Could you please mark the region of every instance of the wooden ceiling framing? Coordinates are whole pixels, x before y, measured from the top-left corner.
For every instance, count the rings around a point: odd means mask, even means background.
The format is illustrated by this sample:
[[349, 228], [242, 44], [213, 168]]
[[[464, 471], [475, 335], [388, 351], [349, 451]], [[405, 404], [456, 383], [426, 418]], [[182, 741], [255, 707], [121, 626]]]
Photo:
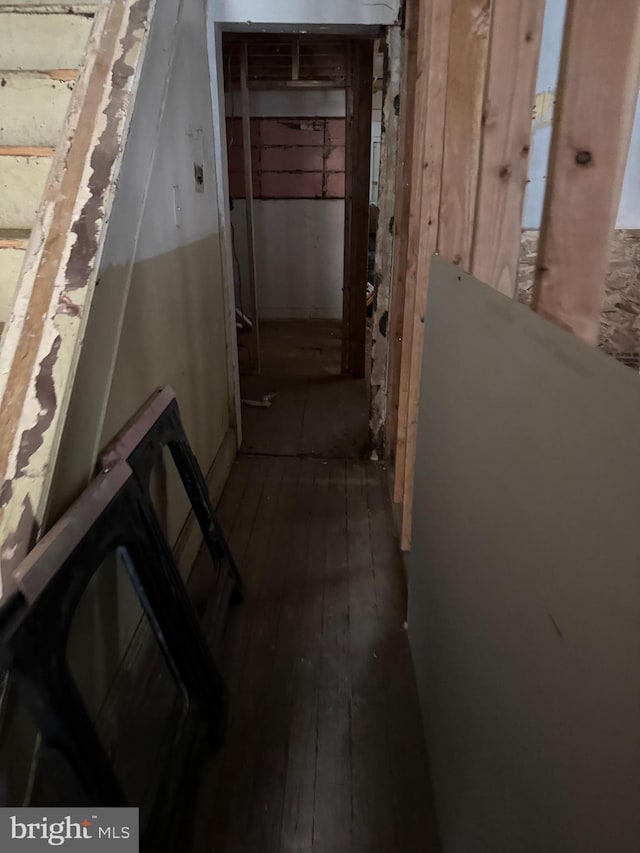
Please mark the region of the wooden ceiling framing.
[[243, 54], [243, 45], [247, 45], [248, 75], [248, 87], [262, 89], [303, 88], [344, 88], [347, 84], [349, 40], [330, 36], [308, 35], [249, 34], [225, 33], [223, 37], [225, 85], [227, 91], [241, 89], [241, 70]]

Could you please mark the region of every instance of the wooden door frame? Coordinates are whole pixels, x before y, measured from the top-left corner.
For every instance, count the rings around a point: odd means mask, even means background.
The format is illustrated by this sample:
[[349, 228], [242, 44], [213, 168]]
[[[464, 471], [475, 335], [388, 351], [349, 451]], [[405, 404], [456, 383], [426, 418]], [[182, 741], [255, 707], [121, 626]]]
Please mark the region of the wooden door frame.
[[366, 288], [368, 255], [372, 104], [373, 94], [373, 51], [374, 39], [353, 39], [350, 46], [345, 118], [346, 140], [345, 165], [345, 226], [343, 294], [342, 371], [356, 378], [364, 378], [366, 370]]

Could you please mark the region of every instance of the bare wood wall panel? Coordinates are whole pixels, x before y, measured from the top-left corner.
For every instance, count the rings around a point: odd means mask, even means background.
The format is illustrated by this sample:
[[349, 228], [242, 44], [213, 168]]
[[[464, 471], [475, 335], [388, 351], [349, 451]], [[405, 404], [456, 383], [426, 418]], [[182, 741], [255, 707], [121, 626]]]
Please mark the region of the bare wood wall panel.
[[543, 23], [545, 0], [494, 0], [491, 25], [491, 44], [484, 114], [484, 125], [472, 263], [471, 270], [476, 277], [509, 296], [514, 296], [516, 289], [523, 201], [528, 175], [529, 152], [531, 143], [531, 123]]
[[385, 432], [385, 455], [392, 460], [395, 456], [397, 436], [399, 395], [405, 289], [410, 194], [412, 183], [412, 161], [417, 61], [418, 0], [406, 0], [403, 38], [403, 63], [400, 96], [400, 119], [398, 135], [398, 155], [395, 183], [394, 245], [391, 302], [388, 332], [389, 343], [387, 401]]
[[423, 162], [423, 151], [427, 122], [426, 113], [429, 67], [429, 35], [432, 30], [431, 24], [436, 0], [430, 0], [419, 7], [416, 66], [417, 70], [415, 86], [411, 176], [409, 196], [409, 217], [407, 225], [407, 246], [405, 266], [404, 304], [402, 334], [401, 361], [398, 394], [398, 415], [394, 488], [394, 500], [401, 504], [404, 494], [404, 484], [409, 388], [409, 367], [412, 342], [413, 322], [418, 255], [418, 247], [420, 239], [420, 209], [422, 193]]
[[489, 44], [491, 0], [454, 0], [452, 9], [444, 154], [438, 242], [438, 251], [445, 258], [469, 270], [471, 263], [471, 255], [474, 227], [482, 133], [482, 118]]
[[572, 332], [587, 342], [596, 344], [608, 262], [608, 255], [620, 194], [638, 91], [640, 71], [640, 5], [637, 0], [616, 0], [615, 7], [604, 0], [569, 0], [558, 89], [533, 305], [540, 314]]

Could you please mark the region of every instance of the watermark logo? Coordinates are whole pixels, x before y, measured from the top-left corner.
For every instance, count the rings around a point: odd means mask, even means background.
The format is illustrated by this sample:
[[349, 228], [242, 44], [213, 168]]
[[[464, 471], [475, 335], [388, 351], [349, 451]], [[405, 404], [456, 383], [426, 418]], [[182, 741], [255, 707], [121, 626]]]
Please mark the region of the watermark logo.
[[48, 809], [28, 808], [0, 808], [0, 851], [8, 853], [26, 853], [57, 850], [88, 853], [93, 850], [117, 853], [139, 853], [139, 813], [137, 808]]

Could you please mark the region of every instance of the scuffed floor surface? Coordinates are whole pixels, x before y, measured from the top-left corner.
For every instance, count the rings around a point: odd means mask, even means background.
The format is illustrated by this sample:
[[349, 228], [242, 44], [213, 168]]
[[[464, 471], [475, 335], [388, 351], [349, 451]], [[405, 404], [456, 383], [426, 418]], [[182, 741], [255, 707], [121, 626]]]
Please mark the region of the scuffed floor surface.
[[242, 375], [241, 392], [243, 399], [259, 403], [267, 395], [272, 403], [269, 408], [243, 404], [243, 453], [295, 456], [304, 455], [344, 458], [364, 458], [367, 454], [368, 430], [368, 407], [365, 381], [341, 375], [341, 324], [337, 321], [269, 321], [260, 326], [262, 367], [260, 375]]
[[232, 611], [224, 642], [221, 665], [227, 679], [230, 717], [225, 746], [205, 764], [197, 799], [192, 850], [196, 853], [275, 853], [281, 851], [366, 851], [431, 853], [438, 850], [418, 703], [404, 623], [405, 597], [401, 562], [394, 535], [383, 470], [374, 463], [334, 459], [243, 457], [235, 464], [218, 511], [247, 586], [246, 601]]

